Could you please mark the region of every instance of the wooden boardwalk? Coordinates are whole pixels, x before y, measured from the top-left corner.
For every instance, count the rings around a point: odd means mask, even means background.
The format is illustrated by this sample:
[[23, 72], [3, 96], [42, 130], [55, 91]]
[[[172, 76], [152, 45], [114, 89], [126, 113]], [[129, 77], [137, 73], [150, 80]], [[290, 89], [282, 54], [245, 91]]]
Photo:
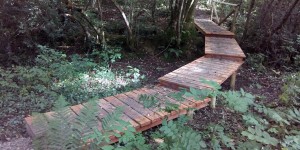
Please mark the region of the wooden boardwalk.
[[[159, 79], [159, 84], [151, 87], [146, 87], [113, 96], [112, 96], [97, 100], [99, 111], [98, 119], [99, 119], [98, 127], [101, 131], [102, 126], [100, 120], [108, 114], [114, 111], [118, 107], [123, 107], [124, 111], [122, 115], [122, 119], [131, 123], [133, 127], [135, 127], [137, 131], [144, 131], [160, 124], [164, 118], [173, 119], [177, 118], [180, 114], [186, 114], [188, 108], [200, 109], [208, 105], [210, 99], [206, 99], [203, 101], [196, 101], [191, 98], [185, 98], [183, 102], [179, 102], [170, 97], [169, 94], [176, 92], [180, 87], [185, 88], [189, 88], [191, 87], [199, 89], [210, 88], [209, 86], [202, 83], [198, 80], [201, 78], [214, 81], [221, 84], [228, 78], [237, 71], [239, 67], [243, 64], [243, 60], [245, 56], [243, 52], [234, 38], [234, 34], [226, 30], [209, 20], [195, 20], [195, 24], [197, 28], [205, 37], [205, 53], [206, 55], [176, 70], [167, 74]], [[179, 105], [179, 111], [165, 112], [158, 108], [144, 108], [143, 104], [139, 101], [139, 97], [141, 94], [154, 95], [158, 100], [162, 101], [166, 100]], [[40, 137], [45, 133], [47, 124], [52, 121], [51, 120], [53, 112], [43, 113], [43, 119], [37, 124], [34, 123], [34, 118], [30, 116], [25, 119], [26, 128], [28, 133], [31, 137]], [[88, 107], [87, 103], [67, 107], [66, 110], [70, 115], [69, 122], [71, 123], [84, 107]], [[112, 137], [112, 142], [117, 142], [117, 138]]]

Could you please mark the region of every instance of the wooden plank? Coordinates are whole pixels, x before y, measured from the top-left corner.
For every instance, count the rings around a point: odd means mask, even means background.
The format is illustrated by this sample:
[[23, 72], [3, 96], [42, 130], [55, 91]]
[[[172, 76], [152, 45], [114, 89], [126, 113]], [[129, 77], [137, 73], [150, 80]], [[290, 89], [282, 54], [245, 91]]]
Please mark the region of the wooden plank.
[[[70, 124], [74, 123], [75, 120], [77, 116], [77, 114], [73, 112], [71, 108], [69, 107], [67, 107], [62, 110], [62, 111], [67, 118], [63, 118], [67, 120], [64, 120]], [[50, 122], [54, 119], [54, 118], [53, 114], [54, 116], [56, 112], [52, 112], [54, 111], [50, 112], [44, 113], [44, 115], [47, 121]]]
[[[213, 67], [209, 70], [207, 69], [209, 69], [208, 65], [205, 69], [204, 66], [191, 65], [187, 67], [183, 67], [179, 70], [174, 71], [171, 73], [186, 75], [188, 74], [191, 77], [193, 77], [199, 80], [201, 78], [211, 79], [216, 81], [217, 82], [221, 81], [219, 80], [220, 78], [222, 82], [223, 80], [221, 79], [225, 79], [228, 78], [229, 75], [232, 75], [230, 74], [238, 69], [233, 69], [225, 68], [225, 67], [223, 68], [228, 70], [223, 71], [219, 71], [221, 70]], [[190, 72], [188, 73], [184, 73], [188, 71]]]
[[[238, 68], [244, 63], [236, 64], [230, 64], [232, 65], [227, 64], [223, 63], [225, 64], [214, 64], [206, 62], [200, 62], [198, 63], [193, 63], [189, 64], [189, 68], [195, 67], [199, 69], [208, 70], [214, 71], [221, 75], [224, 75], [224, 77], [227, 77], [229, 72], [235, 71], [239, 69]], [[183, 67], [183, 68], [188, 69], [187, 67]]]
[[206, 54], [205, 57], [208, 58], [212, 58], [225, 59], [233, 61], [243, 62], [244, 60], [244, 58], [240, 57], [225, 56], [223, 55], [216, 55]]
[[[115, 110], [117, 108], [105, 100], [104, 99], [100, 99], [99, 101], [98, 99], [98, 105], [108, 113], [113, 113]], [[135, 121], [125, 114], [123, 114], [121, 115], [121, 119], [123, 119], [123, 120], [128, 122], [135, 128], [140, 128], [140, 125]]]
[[213, 36], [224, 37], [228, 37], [233, 38], [235, 36], [234, 33], [231, 32], [217, 25], [217, 24], [210, 20], [202, 19], [195, 19], [194, 22], [196, 27], [200, 32], [206, 36]]
[[[163, 95], [154, 89], [150, 88], [142, 88], [142, 90], [150, 94], [151, 95], [155, 95], [155, 97], [162, 101], [168, 101], [172, 103], [177, 104], [179, 107], [178, 113], [177, 112], [178, 111], [172, 111], [171, 114], [174, 113], [175, 115], [175, 113], [180, 115], [181, 114], [185, 114], [187, 113], [187, 109], [189, 108], [188, 106], [175, 100], [171, 98], [166, 95]], [[165, 107], [165, 105], [160, 106], [163, 107]]]
[[144, 108], [144, 106], [136, 101], [127, 96], [128, 95], [123, 94], [119, 94], [114, 96], [119, 99], [121, 101], [129, 106], [133, 109], [141, 114], [147, 118], [151, 120], [152, 124], [153, 123], [157, 121], [161, 120], [161, 116], [150, 110], [146, 108]]
[[[99, 119], [103, 119], [104, 117], [108, 115], [108, 112], [103, 109], [103, 108], [98, 105], [98, 114], [97, 118]], [[89, 107], [89, 104], [87, 103], [83, 103], [82, 105], [87, 108]]]
[[[132, 99], [138, 102], [139, 103], [141, 103], [139, 99], [141, 97], [139, 96], [146, 93], [140, 93], [139, 91], [135, 90], [134, 91], [123, 93]], [[168, 113], [164, 112], [159, 112], [161, 111], [155, 108], [147, 108], [150, 110], [161, 116], [161, 119], [165, 118]]]
[[222, 83], [223, 79], [226, 78], [226, 77], [222, 75], [217, 73], [218, 72], [203, 72], [199, 69], [197, 68], [193, 68], [191, 72], [190, 70], [190, 74], [189, 72], [187, 77], [187, 74], [185, 72], [188, 70], [186, 69], [187, 70], [183, 69], [178, 71], [174, 71], [166, 75], [166, 76], [170, 74], [172, 75], [172, 74], [181, 76], [185, 76], [187, 78], [195, 79], [196, 81], [200, 81], [200, 78], [203, 78], [208, 80], [212, 80], [219, 83]]
[[205, 54], [218, 55], [224, 56], [239, 57], [244, 58], [246, 57], [242, 50], [235, 39], [233, 38], [229, 38], [211, 37], [206, 37], [205, 40]]
[[[227, 74], [227, 70], [232, 69], [236, 70], [238, 68], [244, 63], [242, 62], [240, 62], [234, 61], [234, 63], [228, 62], [222, 62], [217, 60], [213, 62], [212, 60], [207, 60], [207, 61], [200, 59], [202, 60], [196, 60], [180, 68], [175, 70], [181, 70], [181, 68], [188, 69], [191, 67], [195, 67], [200, 69], [204, 69], [201, 71], [212, 72], [210, 71], [215, 71], [225, 74]], [[211, 59], [215, 59], [213, 58], [208, 58]]]
[[[213, 80], [219, 83], [222, 83], [223, 80], [220, 80], [227, 77], [223, 76], [225, 75], [219, 74], [215, 71], [210, 71], [199, 68], [193, 68], [190, 72], [188, 77], [193, 78], [199, 80], [200, 78], [204, 78], [208, 80]], [[184, 75], [186, 75], [185, 72], [189, 69], [185, 68], [181, 68], [181, 70], [177, 70], [170, 73], [172, 73]]]
[[184, 109], [191, 108], [195, 108], [196, 106], [197, 105], [193, 102], [186, 99], [182, 100], [184, 101], [179, 101], [169, 95], [176, 92], [171, 92], [167, 91], [163, 88], [159, 87], [161, 86], [156, 86], [153, 88], [151, 89], [157, 92], [161, 95], [162, 95], [164, 96], [161, 98], [165, 98], [164, 97], [171, 101], [171, 102], [177, 104], [182, 105], [186, 108], [182, 108]]
[[48, 124], [46, 118], [45, 119], [44, 115], [40, 115], [39, 117], [35, 116], [31, 116], [27, 117], [25, 119], [24, 118], [25, 124], [26, 129], [27, 133], [31, 136], [29, 137], [36, 138], [40, 137], [44, 135], [48, 128]]
[[243, 63], [239, 61], [234, 61], [226, 59], [211, 58], [207, 58], [206, 56], [203, 57], [195, 60], [192, 62], [197, 62], [201, 63], [200, 62], [213, 64], [214, 63], [217, 65], [226, 65], [224, 64], [229, 65], [239, 65]]
[[[147, 89], [145, 88], [141, 88], [143, 89], [139, 89], [134, 92], [138, 92], [139, 94], [144, 93], [142, 94], [146, 94], [150, 96], [154, 96], [156, 94], [152, 92], [151, 92]], [[163, 110], [159, 110], [159, 111], [164, 113], [168, 116], [165, 117], [170, 118], [175, 117], [179, 115], [179, 112], [174, 111], [170, 112], [167, 112]], [[160, 109], [166, 106], [163, 104], [159, 107], [156, 108], [158, 109]], [[162, 99], [157, 98], [160, 100]]]
[[[182, 97], [196, 104], [197, 105], [193, 108], [201, 108], [206, 106], [202, 106], [205, 104], [203, 103], [207, 103], [211, 100], [208, 98], [207, 98], [202, 101], [198, 100], [194, 100], [193, 98], [184, 96]], [[162, 91], [170, 93], [178, 92], [178, 91], [167, 88], [166, 88], [159, 86], [154, 86], [159, 88], [164, 90], [160, 90]]]
[[200, 75], [199, 78], [196, 78], [188, 77], [187, 74], [183, 75], [181, 74], [177, 74], [172, 72], [166, 75], [161, 79], [165, 80], [174, 81], [174, 80], [176, 81], [180, 80], [178, 81], [183, 81], [187, 84], [190, 84], [197, 85], [209, 88], [211, 88], [211, 86], [204, 83], [200, 82]]
[[124, 113], [130, 117], [132, 119], [138, 123], [141, 127], [151, 124], [151, 120], [150, 120], [141, 114], [137, 112], [130, 107], [119, 100], [115, 97], [113, 96], [108, 97], [103, 99], [110, 103], [116, 107], [123, 107], [124, 109]]
[[[88, 104], [86, 103], [82, 103], [84, 104], [74, 105], [76, 106], [71, 106], [70, 108], [76, 115], [80, 115], [81, 114], [83, 109], [87, 107]], [[98, 120], [97, 125], [98, 123], [97, 127], [99, 131], [100, 130], [101, 132], [102, 128], [102, 124], [100, 119], [104, 118], [107, 114], [107, 112], [103, 111], [105, 110], [99, 109], [98, 116], [94, 119], [97, 119]]]
[[242, 65], [243, 63], [243, 62], [227, 60], [222, 59], [208, 58], [204, 57], [200, 59], [197, 59], [194, 61], [188, 64], [199, 64], [197, 65], [203, 64], [204, 66], [204, 64], [216, 67], [220, 69], [225, 68], [222, 66], [226, 66], [226, 68], [230, 68], [234, 69]]
[[[174, 93], [181, 92], [177, 90], [175, 90], [161, 86], [157, 85], [159, 86], [154, 86], [154, 89], [159, 90], [163, 93], [167, 95]], [[195, 104], [192, 104], [195, 106], [196, 105], [196, 101], [186, 97], [182, 97], [184, 98], [191, 101], [191, 102]]]
[[204, 86], [193, 83], [191, 81], [187, 80], [183, 80], [180, 78], [181, 79], [176, 78], [172, 78], [164, 76], [164, 77], [159, 78], [160, 83], [166, 83], [162, 85], [166, 85], [170, 86], [170, 84], [175, 84], [173, 85], [178, 86], [178, 88], [174, 90], [176, 90], [180, 88], [180, 87], [190, 89], [188, 88], [194, 87], [192, 88], [201, 89], [206, 88], [208, 87], [204, 87]]

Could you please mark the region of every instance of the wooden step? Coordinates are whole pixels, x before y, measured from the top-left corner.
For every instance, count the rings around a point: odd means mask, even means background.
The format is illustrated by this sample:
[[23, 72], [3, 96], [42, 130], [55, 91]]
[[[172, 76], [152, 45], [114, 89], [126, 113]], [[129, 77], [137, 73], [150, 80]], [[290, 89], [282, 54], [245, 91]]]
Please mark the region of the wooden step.
[[[170, 93], [177, 92], [177, 91], [159, 85], [151, 87], [143, 88], [120, 94], [97, 100], [98, 107], [99, 111], [99, 115], [96, 117], [99, 121], [98, 125], [98, 129], [102, 129], [101, 123], [101, 119], [105, 117], [108, 113], [112, 113], [117, 107], [123, 107], [124, 111], [120, 119], [127, 121], [138, 131], [144, 131], [157, 125], [161, 124], [164, 118], [170, 119], [174, 119], [182, 114], [186, 114], [188, 109], [194, 108], [195, 109], [199, 109], [207, 106], [210, 99], [207, 99], [203, 101], [197, 101], [190, 98], [185, 98], [185, 100], [181, 102], [176, 101], [175, 99], [170, 96]], [[34, 138], [43, 136], [47, 129], [48, 123], [53, 119], [52, 115], [56, 112], [49, 112], [41, 115], [40, 119], [37, 121], [33, 121], [37, 118], [32, 117], [32, 116], [25, 118], [25, 122], [29, 135]], [[178, 104], [180, 109], [178, 111], [166, 112], [157, 107], [153, 108], [144, 108], [142, 103], [140, 102], [139, 98], [141, 94], [152, 95], [156, 97], [160, 102], [168, 100], [169, 102]], [[81, 104], [65, 108], [70, 115], [70, 119], [66, 120], [70, 124], [74, 123], [75, 118], [79, 115], [84, 107], [90, 108], [88, 103]], [[112, 142], [116, 142], [117, 138], [111, 136]]]
[[202, 57], [178, 69], [173, 71], [160, 78], [159, 79], [159, 83], [164, 86], [172, 88], [176, 90], [180, 88], [188, 88], [192, 87], [198, 89], [210, 88], [209, 85], [200, 82], [200, 78], [202, 78], [208, 80], [214, 81], [220, 84], [222, 83], [234, 73], [243, 63], [244, 62], [237, 61], [233, 61], [225, 59], [221, 59]]
[[205, 54], [207, 55], [216, 56], [220, 56], [220, 57], [224, 56], [224, 58], [228, 58], [229, 59], [231, 57], [240, 58], [241, 61], [246, 57], [243, 51], [240, 47], [236, 40], [233, 38], [215, 37], [205, 37]]
[[206, 37], [212, 37], [210, 36], [217, 37], [225, 37], [234, 38], [235, 34], [227, 30], [222, 27], [218, 26], [217, 24], [210, 20], [204, 19], [195, 19], [194, 22], [195, 25], [198, 30]]

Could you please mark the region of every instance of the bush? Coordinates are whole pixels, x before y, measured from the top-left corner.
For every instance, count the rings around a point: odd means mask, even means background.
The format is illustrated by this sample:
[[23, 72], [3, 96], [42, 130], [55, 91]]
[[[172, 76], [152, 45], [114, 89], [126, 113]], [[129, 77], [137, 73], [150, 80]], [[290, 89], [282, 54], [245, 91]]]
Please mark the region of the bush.
[[280, 96], [280, 100], [281, 100], [286, 104], [300, 106], [300, 72], [296, 73], [294, 73], [285, 77], [284, 80], [284, 84], [281, 90], [282, 90], [282, 94]]

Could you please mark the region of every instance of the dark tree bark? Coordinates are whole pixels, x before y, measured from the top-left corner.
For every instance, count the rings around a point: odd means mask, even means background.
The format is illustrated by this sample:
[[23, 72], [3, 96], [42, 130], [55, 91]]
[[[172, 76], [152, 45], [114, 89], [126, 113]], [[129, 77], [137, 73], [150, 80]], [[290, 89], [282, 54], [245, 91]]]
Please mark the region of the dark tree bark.
[[294, 2], [288, 10], [284, 16], [282, 20], [277, 27], [272, 30], [271, 35], [272, 35], [281, 29], [288, 20], [288, 19], [293, 11], [294, 9], [297, 5], [300, 0], [295, 0]]

